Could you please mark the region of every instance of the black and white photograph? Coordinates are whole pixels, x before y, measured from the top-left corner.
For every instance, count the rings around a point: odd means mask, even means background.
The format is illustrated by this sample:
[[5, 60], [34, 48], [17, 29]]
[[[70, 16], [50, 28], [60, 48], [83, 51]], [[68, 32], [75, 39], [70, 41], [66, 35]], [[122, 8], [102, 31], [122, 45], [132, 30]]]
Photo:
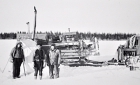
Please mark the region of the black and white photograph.
[[0, 85], [140, 85], [140, 0], [0, 0]]

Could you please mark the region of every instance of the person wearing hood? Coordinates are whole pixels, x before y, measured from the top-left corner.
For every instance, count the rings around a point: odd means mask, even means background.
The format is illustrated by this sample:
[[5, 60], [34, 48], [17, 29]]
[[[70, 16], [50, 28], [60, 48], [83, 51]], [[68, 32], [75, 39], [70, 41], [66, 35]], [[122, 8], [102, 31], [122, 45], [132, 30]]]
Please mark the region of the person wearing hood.
[[[48, 60], [49, 72], [50, 79], [59, 78], [59, 68], [61, 59], [60, 52], [58, 49], [57, 50], [55, 44], [52, 44], [50, 48], [49, 55], [48, 59], [49, 58]], [[53, 74], [53, 72], [54, 72], [54, 73]], [[55, 75], [55, 76], [54, 77], [54, 75]]]
[[14, 48], [12, 50], [10, 55], [12, 56], [10, 57], [11, 59], [12, 64], [13, 62], [13, 79], [18, 78], [20, 78], [20, 67], [23, 61], [25, 61], [24, 52], [22, 46], [22, 42], [18, 42]]

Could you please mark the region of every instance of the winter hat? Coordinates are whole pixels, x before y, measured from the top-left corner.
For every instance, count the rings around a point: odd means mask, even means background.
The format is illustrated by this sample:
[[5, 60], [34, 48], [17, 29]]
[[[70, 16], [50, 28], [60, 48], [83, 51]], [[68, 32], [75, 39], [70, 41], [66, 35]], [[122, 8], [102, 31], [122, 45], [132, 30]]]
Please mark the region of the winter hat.
[[19, 44], [22, 48], [23, 45], [21, 41], [18, 41], [16, 44], [16, 49]]
[[51, 46], [55, 46], [54, 42], [52, 45], [51, 43]]
[[22, 45], [22, 42], [20, 41], [15, 44], [19, 45], [18, 44]]

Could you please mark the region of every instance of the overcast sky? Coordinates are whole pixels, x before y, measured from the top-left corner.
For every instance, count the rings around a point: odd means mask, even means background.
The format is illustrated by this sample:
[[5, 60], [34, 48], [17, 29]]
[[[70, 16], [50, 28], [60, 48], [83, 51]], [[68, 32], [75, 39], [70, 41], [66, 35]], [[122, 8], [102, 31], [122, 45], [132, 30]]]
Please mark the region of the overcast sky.
[[56, 31], [67, 32], [69, 27], [71, 31], [90, 32], [96, 32], [100, 33], [104, 32], [108, 32], [112, 33], [117, 32], [136, 33], [140, 33], [140, 0], [0, 0], [0, 32], [10, 32], [25, 31], [29, 30], [27, 28], [26, 22], [30, 22], [30, 30], [34, 31], [33, 30], [34, 26], [34, 6], [36, 6], [37, 12], [37, 28], [36, 26], [37, 31]]

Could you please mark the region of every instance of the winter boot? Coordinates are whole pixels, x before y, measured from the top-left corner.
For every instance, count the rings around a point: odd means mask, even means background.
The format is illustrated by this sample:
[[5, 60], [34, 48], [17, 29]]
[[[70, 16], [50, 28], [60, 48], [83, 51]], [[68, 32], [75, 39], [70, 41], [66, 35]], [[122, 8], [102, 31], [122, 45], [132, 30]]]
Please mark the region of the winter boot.
[[34, 79], [37, 79], [37, 76], [34, 76]]
[[40, 76], [40, 80], [42, 80], [42, 76]]
[[130, 66], [130, 71], [132, 71], [132, 66]]
[[20, 78], [20, 76], [18, 76], [15, 78]]
[[13, 77], [13, 79], [16, 79], [16, 77]]

